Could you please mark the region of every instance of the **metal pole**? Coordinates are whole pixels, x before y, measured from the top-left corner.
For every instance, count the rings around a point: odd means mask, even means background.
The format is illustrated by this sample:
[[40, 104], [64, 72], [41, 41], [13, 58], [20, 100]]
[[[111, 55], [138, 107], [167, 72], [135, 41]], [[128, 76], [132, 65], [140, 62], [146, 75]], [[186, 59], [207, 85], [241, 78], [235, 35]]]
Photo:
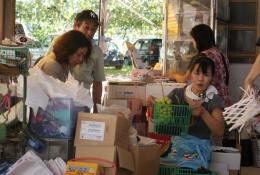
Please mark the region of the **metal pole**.
[[163, 70], [163, 74], [167, 73], [166, 72], [167, 60], [167, 53], [168, 47], [167, 42], [168, 44], [167, 40], [168, 42], [168, 6], [169, 0], [165, 0], [164, 3], [165, 1], [164, 6], [164, 29], [163, 34], [164, 32], [163, 36], [164, 34], [163, 38], [164, 52], [163, 56], [164, 55], [162, 64]]
[[99, 24], [98, 37], [98, 45], [99, 45], [101, 33], [101, 24], [100, 26], [101, 22], [101, 17], [100, 19], [101, 15], [101, 6], [102, 0], [99, 0]]
[[27, 93], [27, 76], [25, 73], [23, 76], [23, 129], [26, 129], [27, 125], [27, 106], [25, 104]]

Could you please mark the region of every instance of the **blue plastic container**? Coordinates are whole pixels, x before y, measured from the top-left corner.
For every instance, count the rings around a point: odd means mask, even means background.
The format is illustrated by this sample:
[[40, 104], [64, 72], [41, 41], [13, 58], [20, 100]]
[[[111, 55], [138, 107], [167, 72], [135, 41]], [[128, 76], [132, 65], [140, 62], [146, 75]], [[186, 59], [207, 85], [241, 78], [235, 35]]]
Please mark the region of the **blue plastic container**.
[[74, 137], [77, 118], [77, 114], [81, 111], [88, 112], [88, 108], [86, 107], [79, 108], [74, 106], [72, 99], [68, 98], [50, 98], [48, 105], [46, 109], [46, 110], [39, 109], [35, 117], [32, 112], [31, 110], [30, 121], [30, 128], [32, 132], [41, 137], [46, 138], [66, 139], [70, 139]]

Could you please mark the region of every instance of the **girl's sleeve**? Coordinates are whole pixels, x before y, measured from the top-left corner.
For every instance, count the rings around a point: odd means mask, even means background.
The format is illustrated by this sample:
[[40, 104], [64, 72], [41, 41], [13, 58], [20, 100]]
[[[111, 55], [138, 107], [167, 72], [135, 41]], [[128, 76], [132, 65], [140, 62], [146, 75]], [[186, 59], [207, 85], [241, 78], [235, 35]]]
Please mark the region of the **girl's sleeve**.
[[224, 102], [218, 95], [214, 95], [213, 99], [210, 101], [209, 106], [209, 111], [213, 111], [215, 108], [219, 108], [224, 109], [225, 105], [224, 106]]

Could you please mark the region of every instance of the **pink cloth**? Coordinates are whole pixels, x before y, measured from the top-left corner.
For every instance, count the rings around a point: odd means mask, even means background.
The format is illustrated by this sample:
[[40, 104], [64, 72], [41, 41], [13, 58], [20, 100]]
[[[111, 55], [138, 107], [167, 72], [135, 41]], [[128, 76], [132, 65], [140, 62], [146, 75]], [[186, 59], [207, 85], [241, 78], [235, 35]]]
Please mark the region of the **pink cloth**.
[[[204, 54], [209, 58], [213, 60], [215, 64], [215, 74], [212, 83], [212, 85], [214, 85], [218, 91], [219, 96], [221, 97], [224, 102], [226, 107], [231, 105], [231, 100], [229, 95], [229, 91], [228, 87], [225, 82], [226, 82], [226, 70], [224, 64], [222, 60], [221, 51], [216, 48], [211, 48], [202, 52]], [[229, 63], [229, 61], [227, 57], [222, 53], [223, 57], [224, 56], [229, 73], [230, 72]]]

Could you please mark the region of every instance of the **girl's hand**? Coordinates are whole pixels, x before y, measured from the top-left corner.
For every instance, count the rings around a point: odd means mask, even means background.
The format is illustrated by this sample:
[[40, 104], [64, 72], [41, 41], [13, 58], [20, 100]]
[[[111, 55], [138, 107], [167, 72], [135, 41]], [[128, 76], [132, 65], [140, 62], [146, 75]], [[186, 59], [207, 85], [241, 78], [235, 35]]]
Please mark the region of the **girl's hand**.
[[196, 117], [200, 117], [205, 114], [206, 110], [201, 104], [196, 104], [191, 106], [192, 110], [192, 116]]
[[204, 114], [205, 110], [206, 109], [202, 106], [203, 100], [193, 100], [185, 96], [185, 99], [187, 103], [191, 106], [192, 110], [192, 116], [197, 117], [202, 116]]

